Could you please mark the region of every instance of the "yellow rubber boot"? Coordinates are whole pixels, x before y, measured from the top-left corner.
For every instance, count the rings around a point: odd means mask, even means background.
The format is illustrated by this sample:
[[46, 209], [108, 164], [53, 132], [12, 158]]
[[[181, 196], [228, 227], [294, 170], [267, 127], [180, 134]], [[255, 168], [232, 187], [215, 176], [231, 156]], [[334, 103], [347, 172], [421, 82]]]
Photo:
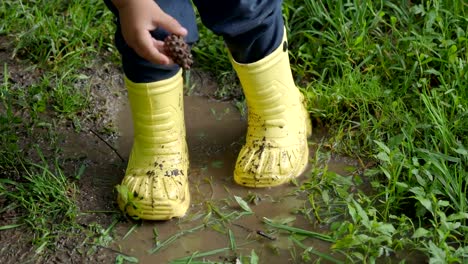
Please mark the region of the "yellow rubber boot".
[[311, 125], [308, 114], [304, 106], [302, 95], [295, 85], [291, 72], [287, 48], [286, 36], [284, 36], [282, 44], [271, 54], [257, 62], [246, 64], [237, 63], [231, 56], [231, 61], [241, 83], [247, 101], [248, 111], [248, 128], [246, 142], [239, 154], [236, 164], [234, 174], [235, 182], [241, 185], [251, 187], [270, 187], [283, 184], [300, 175], [306, 168], [308, 161], [308, 149], [307, 138], [311, 133]]
[[125, 176], [119, 189], [118, 202], [120, 208], [130, 216], [150, 220], [165, 220], [175, 217], [180, 217], [184, 215], [189, 207], [190, 199], [187, 172], [189, 164], [185, 132], [183, 105], [183, 83], [182, 74], [180, 70], [176, 75], [166, 80], [150, 83], [134, 83], [127, 79], [125, 81], [128, 92], [134, 126], [134, 141]]

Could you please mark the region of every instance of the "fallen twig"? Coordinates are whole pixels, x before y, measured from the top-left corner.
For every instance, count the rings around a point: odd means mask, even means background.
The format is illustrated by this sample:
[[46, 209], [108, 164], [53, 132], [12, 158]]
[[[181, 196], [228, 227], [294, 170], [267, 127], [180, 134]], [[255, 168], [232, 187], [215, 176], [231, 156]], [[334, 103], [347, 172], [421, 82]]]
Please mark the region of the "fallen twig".
[[103, 142], [112, 150], [113, 150], [116, 155], [123, 161], [121, 162], [125, 162], [125, 160], [116, 149], [105, 140], [96, 132], [94, 130], [90, 129], [89, 131], [93, 133], [96, 136]]

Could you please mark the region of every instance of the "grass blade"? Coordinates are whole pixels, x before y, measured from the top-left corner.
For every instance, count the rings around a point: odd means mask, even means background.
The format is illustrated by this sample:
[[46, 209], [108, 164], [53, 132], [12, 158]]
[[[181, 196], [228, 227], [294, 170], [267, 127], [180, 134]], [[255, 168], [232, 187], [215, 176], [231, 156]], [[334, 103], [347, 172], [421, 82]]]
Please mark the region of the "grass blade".
[[335, 241], [334, 239], [327, 235], [321, 234], [319, 233], [306, 230], [285, 225], [276, 223], [273, 221], [269, 219], [264, 217], [263, 219], [265, 223], [273, 227], [293, 233], [306, 236], [311, 238], [315, 238], [324, 241], [334, 243]]
[[25, 224], [9, 224], [11, 225], [0, 226], [0, 231], [11, 229], [19, 227]]
[[124, 240], [140, 225], [138, 224], [134, 224], [123, 237], [122, 240]]
[[[209, 251], [199, 253], [195, 253], [190, 256], [178, 259], [173, 260], [170, 262], [168, 263], [173, 264], [177, 264], [188, 263], [186, 262], [192, 259], [210, 256], [215, 255], [221, 253], [225, 251], [229, 251], [231, 249], [226, 247], [227, 248], [221, 248]], [[195, 263], [193, 262], [188, 262], [191, 263]], [[207, 262], [202, 262], [205, 263]]]
[[236, 201], [243, 210], [250, 213], [253, 213], [251, 209], [248, 205], [246, 201], [244, 201], [241, 197], [237, 196], [234, 196], [234, 197]]
[[345, 262], [336, 259], [331, 256], [330, 255], [316, 250], [311, 247], [307, 247], [296, 238], [294, 237], [292, 237], [292, 241], [302, 248], [308, 252], [313, 254], [321, 258], [336, 264], [342, 264]]
[[232, 251], [234, 252], [238, 249], [237, 248], [234, 235], [231, 229], [228, 230], [228, 231], [230, 242], [230, 246]]
[[201, 225], [200, 225], [188, 230], [182, 230], [181, 232], [177, 233], [174, 235], [163, 241], [158, 245], [157, 245], [152, 249], [148, 252], [151, 254], [153, 254], [165, 247], [169, 245], [175, 241], [179, 238], [187, 234], [189, 234], [197, 231], [202, 229], [207, 225], [203, 224]]

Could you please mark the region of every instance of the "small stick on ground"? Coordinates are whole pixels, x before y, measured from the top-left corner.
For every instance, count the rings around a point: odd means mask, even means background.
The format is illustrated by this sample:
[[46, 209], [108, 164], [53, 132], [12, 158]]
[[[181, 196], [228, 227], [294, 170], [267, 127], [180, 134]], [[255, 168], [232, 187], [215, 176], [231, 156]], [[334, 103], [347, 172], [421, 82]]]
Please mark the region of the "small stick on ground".
[[[276, 238], [268, 234], [261, 230], [256, 230], [255, 233], [260, 236], [261, 236], [270, 240], [276, 240]], [[233, 223], [232, 224], [241, 228], [250, 233], [254, 232], [255, 231], [245, 226], [239, 224]]]
[[112, 149], [110, 150], [113, 150], [116, 155], [120, 158], [122, 162], [125, 162], [125, 160], [116, 149], [105, 140], [96, 132], [94, 130], [90, 129], [89, 131], [93, 133], [96, 136], [110, 148]]

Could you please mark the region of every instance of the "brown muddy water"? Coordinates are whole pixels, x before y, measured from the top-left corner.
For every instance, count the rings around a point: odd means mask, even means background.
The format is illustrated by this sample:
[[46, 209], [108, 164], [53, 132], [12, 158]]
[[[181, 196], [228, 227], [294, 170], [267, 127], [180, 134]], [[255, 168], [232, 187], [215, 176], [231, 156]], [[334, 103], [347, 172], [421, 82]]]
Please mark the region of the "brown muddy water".
[[[297, 187], [290, 185], [266, 189], [250, 189], [236, 185], [232, 177], [235, 161], [246, 131], [246, 120], [232, 103], [211, 100], [203, 96], [185, 96], [185, 114], [190, 160], [189, 178], [190, 182], [192, 207], [184, 218], [158, 222], [145, 221], [141, 223], [131, 222], [117, 224], [115, 241], [111, 247], [125, 255], [137, 258], [140, 263], [169, 263], [179, 258], [189, 257], [194, 254], [220, 249], [219, 253], [211, 256], [195, 259], [214, 261], [225, 263], [235, 263], [238, 256], [250, 256], [253, 249], [258, 256], [261, 263], [301, 263], [300, 250], [294, 251], [292, 242], [288, 238], [288, 234], [275, 233], [263, 221], [264, 217], [271, 219], [295, 219], [290, 225], [312, 231], [323, 232], [327, 230], [295, 213], [300, 209], [305, 207], [307, 202], [294, 193]], [[120, 135], [118, 142], [118, 152], [127, 159], [131, 148], [133, 129], [128, 102], [124, 101], [118, 115], [118, 128]], [[347, 167], [356, 165], [353, 160], [342, 158], [333, 160], [328, 169], [345, 175]], [[106, 179], [96, 179], [96, 183], [108, 190], [120, 181], [123, 175], [114, 169], [115, 174]], [[307, 239], [304, 243], [321, 252], [327, 252], [330, 244], [321, 240]], [[256, 203], [248, 203], [253, 213], [242, 215], [243, 210], [235, 201], [234, 196], [242, 197], [245, 201], [250, 198]], [[211, 205], [226, 215], [237, 216], [228, 220], [222, 221], [215, 211], [211, 210], [211, 217], [208, 213]], [[157, 245], [175, 237], [174, 241], [158, 250]], [[298, 181], [304, 180], [307, 176], [303, 175]], [[235, 251], [230, 244], [234, 243]], [[193, 232], [186, 231], [196, 228]]]
[[[186, 125], [190, 159], [189, 177], [191, 196], [191, 207], [185, 217], [168, 221], [114, 221], [117, 211], [115, 187], [122, 180], [133, 139], [133, 130], [130, 109], [122, 82], [108, 82], [108, 91], [99, 96], [106, 106], [108, 118], [114, 124], [119, 136], [115, 139], [100, 139], [91, 133], [84, 134], [68, 133], [63, 142], [64, 155], [71, 159], [85, 162], [87, 167], [79, 186], [81, 196], [77, 199], [81, 210], [80, 222], [87, 224], [97, 222], [106, 228], [113, 220], [116, 224], [111, 231], [112, 242], [99, 249], [97, 253], [80, 263], [116, 263], [116, 256], [120, 254], [138, 259], [139, 263], [174, 263], [178, 259], [193, 256], [198, 253], [218, 251], [215, 254], [192, 260], [222, 263], [238, 263], [240, 257], [250, 256], [253, 249], [259, 259], [259, 263], [304, 263], [300, 255], [304, 251], [292, 242], [289, 233], [281, 232], [264, 223], [264, 218], [280, 220], [289, 219], [288, 225], [314, 232], [324, 233], [328, 230], [313, 220], [307, 219], [298, 211], [309, 206], [305, 198], [297, 193], [297, 187], [292, 184], [268, 189], [251, 189], [235, 185], [232, 177], [235, 162], [246, 132], [246, 120], [231, 101], [219, 101], [211, 99], [216, 87], [213, 81], [196, 80], [197, 86], [193, 95], [184, 97]], [[326, 165], [328, 170], [343, 175], [348, 175], [351, 169], [360, 167], [357, 161], [347, 157], [333, 155]], [[307, 238], [301, 242], [317, 251], [326, 253], [337, 259], [342, 259], [342, 256], [332, 254], [330, 248], [331, 244], [322, 240]], [[316, 146], [327, 134], [316, 130], [310, 140], [310, 159], [314, 158]], [[250, 201], [251, 214], [246, 213], [236, 201], [235, 196]], [[398, 256], [398, 259], [407, 259], [409, 263], [424, 263], [421, 257], [406, 258], [407, 254]], [[309, 167], [298, 180], [299, 184], [311, 175]], [[109, 140], [122, 159], [117, 156], [109, 146], [103, 142]], [[396, 259], [383, 261], [379, 263], [399, 263]], [[312, 254], [309, 263], [313, 263], [318, 257]], [[319, 263], [331, 263], [321, 259]], [[217, 211], [226, 218], [222, 220]], [[120, 76], [116, 75], [114, 79], [119, 80]]]

